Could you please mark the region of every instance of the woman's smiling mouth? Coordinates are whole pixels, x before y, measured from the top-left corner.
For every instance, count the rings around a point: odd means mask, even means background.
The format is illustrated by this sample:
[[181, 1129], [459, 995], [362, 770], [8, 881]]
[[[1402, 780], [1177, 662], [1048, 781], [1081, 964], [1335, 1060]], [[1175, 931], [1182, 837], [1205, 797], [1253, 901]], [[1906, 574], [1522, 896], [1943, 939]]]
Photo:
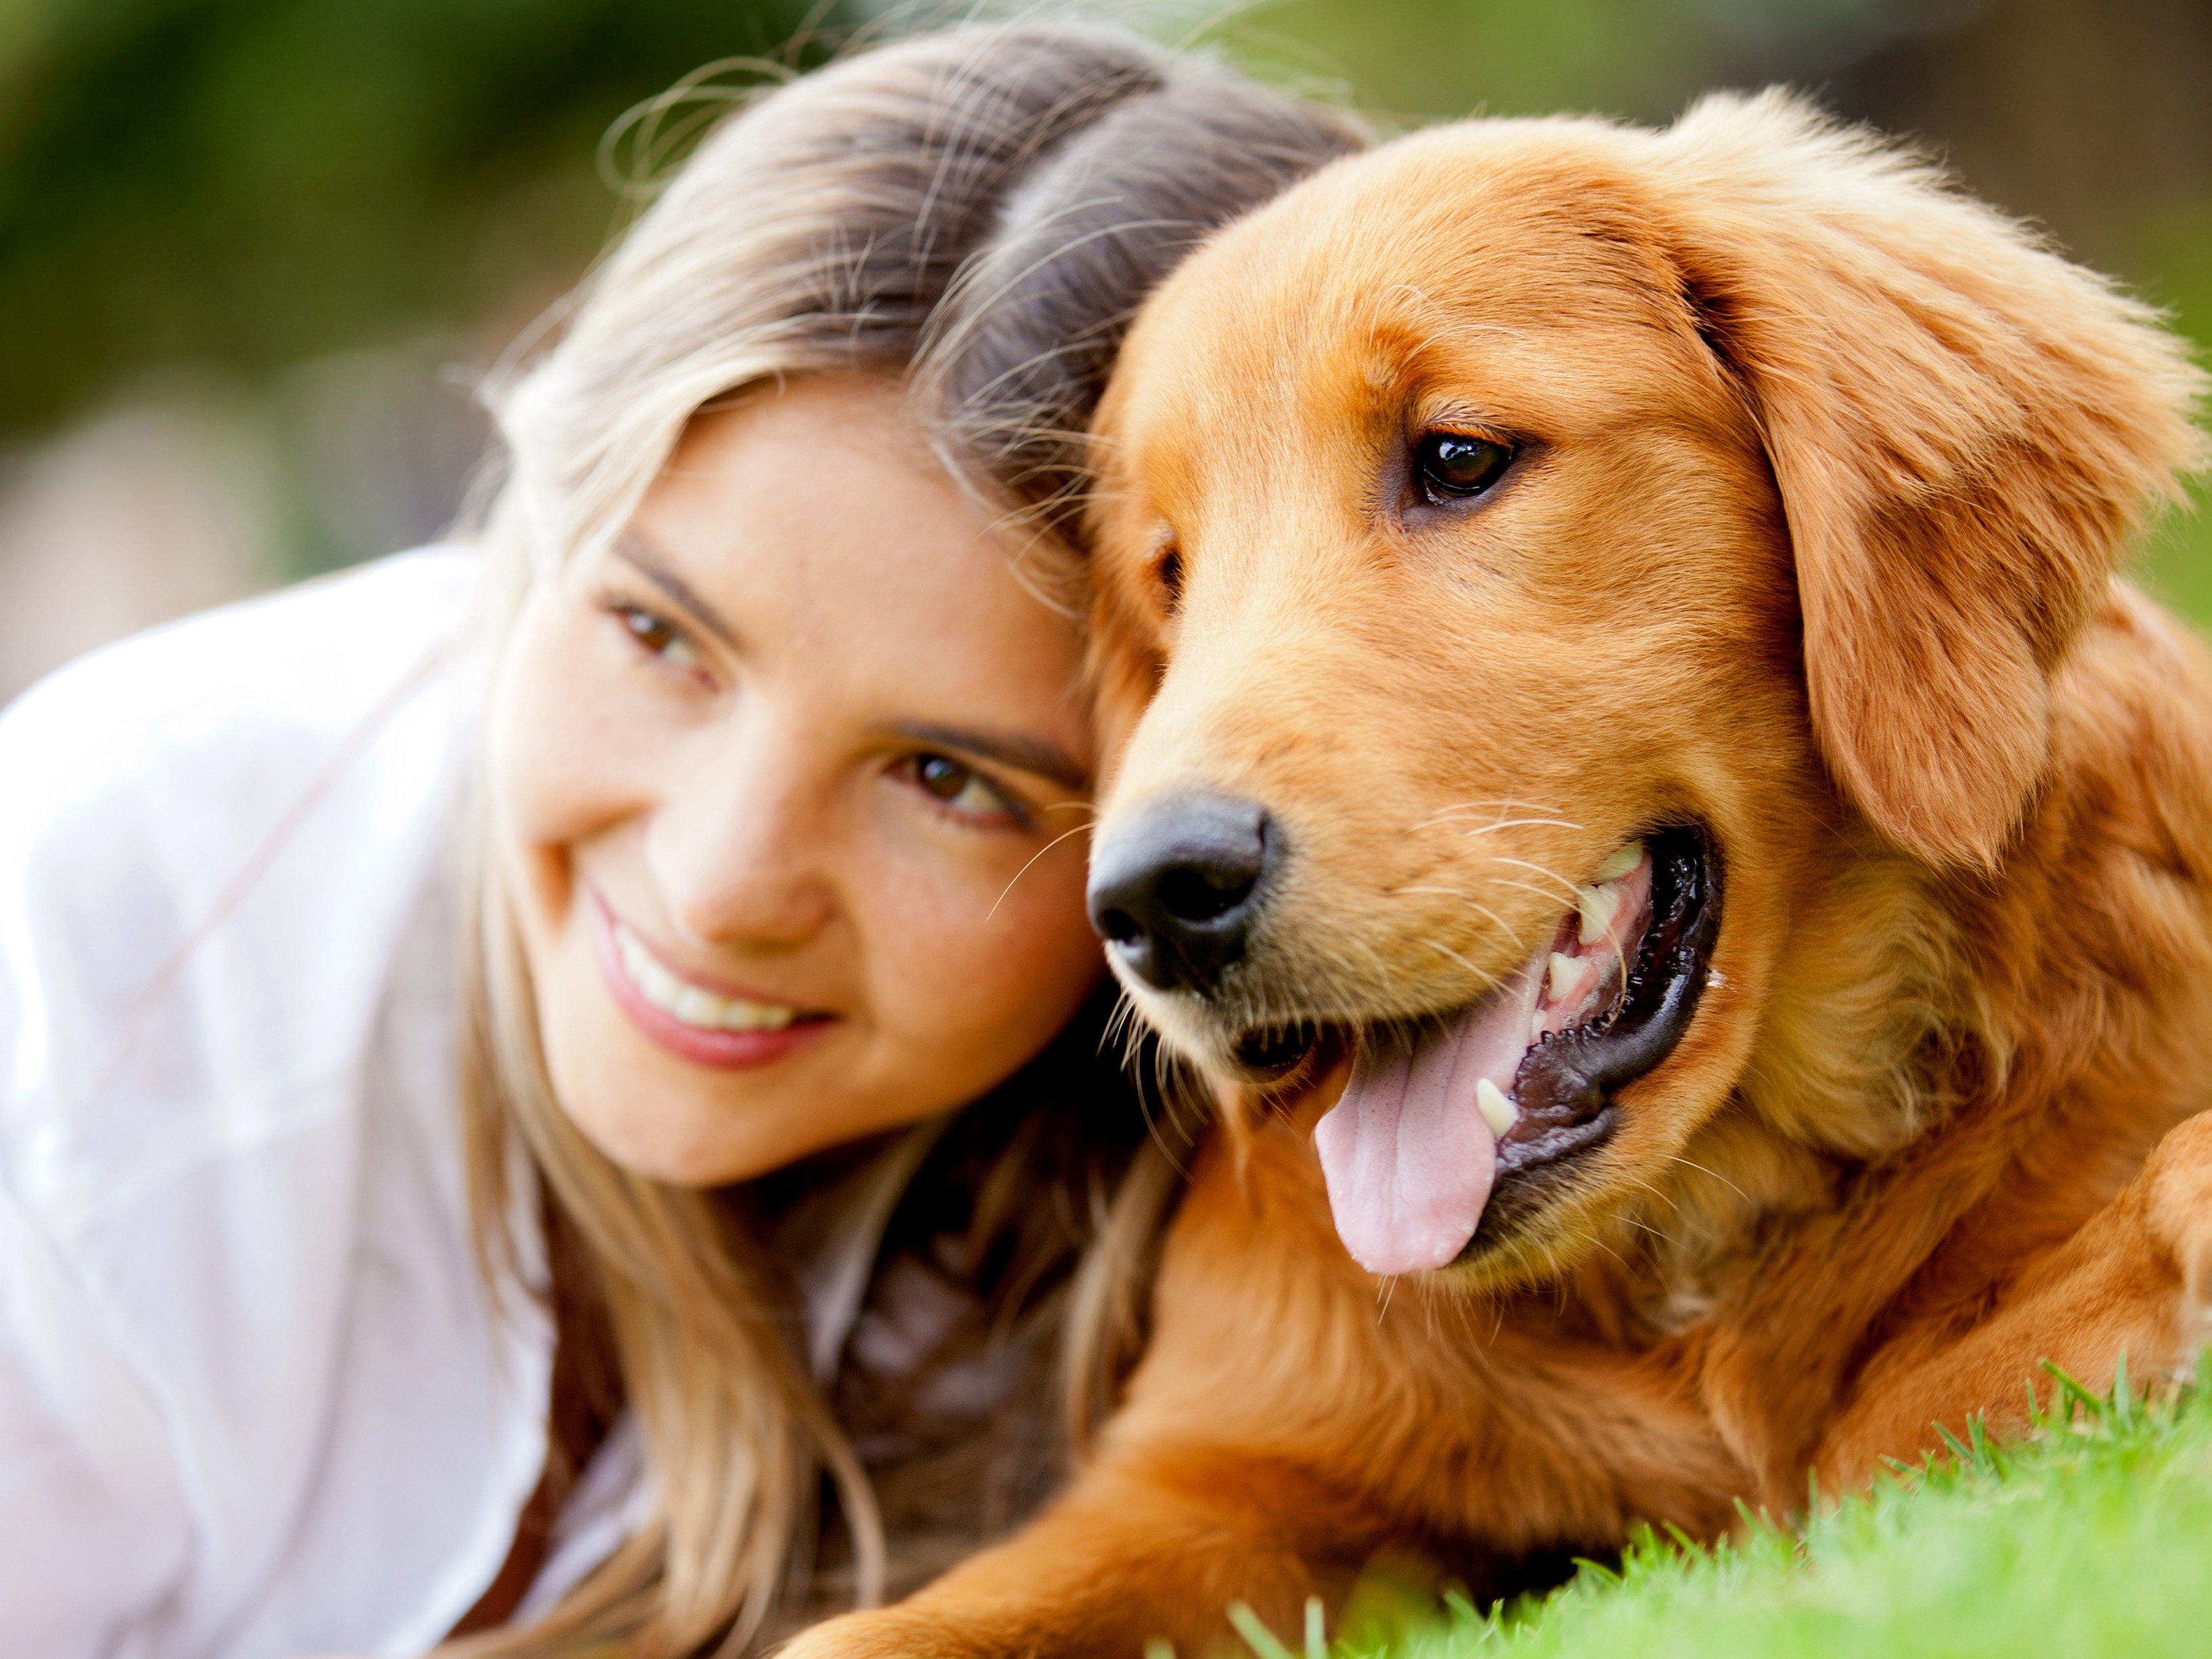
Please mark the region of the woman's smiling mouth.
[[834, 1016], [702, 983], [672, 969], [617, 917], [604, 899], [589, 894], [595, 952], [616, 1002], [645, 1036], [664, 1049], [689, 1062], [720, 1069], [742, 1069], [769, 1064], [806, 1044], [834, 1022]]

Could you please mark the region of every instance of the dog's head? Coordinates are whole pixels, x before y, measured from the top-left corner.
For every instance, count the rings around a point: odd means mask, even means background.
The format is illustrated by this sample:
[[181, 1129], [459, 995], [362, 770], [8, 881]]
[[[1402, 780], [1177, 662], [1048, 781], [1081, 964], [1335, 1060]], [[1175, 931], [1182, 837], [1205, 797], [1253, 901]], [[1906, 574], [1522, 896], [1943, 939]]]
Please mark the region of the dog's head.
[[2151, 315], [1904, 158], [1776, 96], [1710, 100], [1663, 134], [1582, 122], [1478, 122], [1437, 130], [1338, 164], [1215, 240], [1173, 276], [1138, 321], [1099, 418], [1097, 637], [1103, 681], [1124, 740], [1095, 843], [1092, 913], [1137, 1006], [1174, 1045], [1207, 1066], [1290, 1087], [1348, 1069], [1347, 1091], [1316, 1131], [1340, 1233], [1370, 1268], [1525, 1274], [1654, 1179], [1739, 1085], [1786, 969], [1824, 895], [1871, 855], [1937, 880], [1998, 868], [2046, 768], [2052, 672], [2099, 601], [2133, 518], [2193, 455], [2194, 369]]

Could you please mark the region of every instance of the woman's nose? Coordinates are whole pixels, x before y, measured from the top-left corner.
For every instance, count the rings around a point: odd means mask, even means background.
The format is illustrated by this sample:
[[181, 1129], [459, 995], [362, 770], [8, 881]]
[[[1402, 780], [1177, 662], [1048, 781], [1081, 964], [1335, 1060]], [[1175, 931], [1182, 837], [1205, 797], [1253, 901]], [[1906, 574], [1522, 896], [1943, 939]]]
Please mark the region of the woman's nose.
[[647, 845], [650, 872], [672, 925], [690, 941], [702, 945], [788, 946], [804, 943], [819, 931], [836, 909], [831, 827], [802, 779], [787, 767], [750, 766], [732, 770], [726, 760], [711, 780], [701, 777], [665, 799], [647, 830]]

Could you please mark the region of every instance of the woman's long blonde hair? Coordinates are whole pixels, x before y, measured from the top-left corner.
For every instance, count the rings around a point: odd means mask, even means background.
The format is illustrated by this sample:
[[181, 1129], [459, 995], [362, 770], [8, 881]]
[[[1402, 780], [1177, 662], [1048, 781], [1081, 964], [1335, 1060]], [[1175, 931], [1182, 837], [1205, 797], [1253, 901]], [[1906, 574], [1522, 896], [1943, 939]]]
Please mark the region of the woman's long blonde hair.
[[[962, 28], [877, 47], [754, 97], [711, 134], [583, 289], [556, 342], [495, 397], [507, 467], [484, 533], [522, 591], [544, 569], [613, 535], [633, 513], [698, 410], [758, 383], [810, 374], [870, 372], [902, 377], [947, 463], [1011, 525], [1041, 581], [1065, 593], [1080, 580], [1068, 508], [1082, 489], [1081, 433], [1130, 309], [1190, 241], [1358, 141], [1344, 118], [1205, 68], [1176, 65], [1121, 33], [1054, 25]], [[653, 1480], [651, 1519], [543, 1623], [459, 1644], [473, 1654], [571, 1651], [615, 1643], [641, 1659], [744, 1649], [759, 1638], [805, 1560], [799, 1540], [826, 1473], [853, 1530], [862, 1601], [880, 1594], [884, 1546], [865, 1474], [793, 1348], [776, 1274], [716, 1194], [666, 1186], [626, 1171], [594, 1150], [557, 1106], [545, 1071], [532, 986], [496, 862], [479, 847], [465, 975], [464, 1091], [472, 1202], [487, 1273], [511, 1286], [534, 1208], [570, 1267], [620, 1399], [636, 1417]], [[1079, 1279], [1073, 1376], [1095, 1385], [1136, 1306], [1124, 1273], [1160, 1213], [1169, 1186], [1156, 1159], [1126, 1182]]]

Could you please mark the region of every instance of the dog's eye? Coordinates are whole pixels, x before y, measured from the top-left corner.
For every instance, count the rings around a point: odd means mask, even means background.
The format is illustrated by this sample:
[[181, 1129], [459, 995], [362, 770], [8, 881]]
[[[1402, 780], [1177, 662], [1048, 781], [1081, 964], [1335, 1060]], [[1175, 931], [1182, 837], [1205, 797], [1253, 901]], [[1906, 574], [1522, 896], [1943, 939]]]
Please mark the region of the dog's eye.
[[1422, 438], [1413, 451], [1413, 474], [1424, 498], [1434, 506], [1480, 495], [1498, 481], [1512, 460], [1514, 453], [1510, 447], [1488, 440], [1454, 433], [1434, 432]]
[[1156, 578], [1165, 609], [1171, 617], [1179, 607], [1182, 582], [1182, 562], [1179, 550], [1170, 547], [1159, 556], [1156, 567]]

